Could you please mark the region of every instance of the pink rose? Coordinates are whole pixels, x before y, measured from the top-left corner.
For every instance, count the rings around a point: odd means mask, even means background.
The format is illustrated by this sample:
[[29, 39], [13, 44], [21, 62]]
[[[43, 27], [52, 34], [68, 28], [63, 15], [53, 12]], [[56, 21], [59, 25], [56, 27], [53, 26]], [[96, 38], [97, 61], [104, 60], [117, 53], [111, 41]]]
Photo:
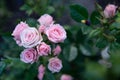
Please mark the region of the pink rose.
[[73, 80], [73, 78], [69, 75], [65, 74], [61, 76], [60, 80]]
[[43, 41], [41, 44], [37, 46], [37, 50], [39, 55], [42, 56], [48, 56], [46, 55], [50, 54], [51, 50], [51, 47], [45, 43]]
[[19, 46], [21, 46], [20, 33], [25, 29], [29, 27], [28, 24], [27, 24], [24, 22], [20, 22], [15, 28], [12, 34], [13, 37], [14, 35], [14, 39]]
[[108, 5], [107, 5], [104, 11], [104, 15], [107, 19], [108, 18], [115, 16], [117, 6], [110, 4]]
[[62, 26], [58, 24], [53, 24], [55, 25], [52, 25], [48, 28], [46, 29], [45, 33], [50, 41], [56, 43], [63, 42], [66, 38], [66, 32]]
[[38, 71], [39, 72], [38, 75], [38, 79], [41, 80], [43, 79], [45, 72], [45, 67], [42, 65], [40, 65]]
[[51, 25], [49, 24], [53, 24], [54, 23], [53, 19], [50, 15], [46, 14], [43, 15], [38, 19], [38, 23], [39, 21], [40, 25], [43, 25], [47, 27]]
[[53, 54], [55, 55], [59, 55], [60, 51], [61, 53], [61, 48], [58, 44], [54, 50], [53, 48]]
[[34, 48], [28, 48], [30, 49], [26, 49], [23, 51], [22, 52], [20, 55], [20, 60], [26, 63], [32, 63], [36, 61], [38, 59], [37, 52]]
[[21, 40], [22, 44], [22, 46], [24, 46], [26, 48], [30, 48], [34, 47], [39, 44], [40, 44], [42, 40], [43, 40], [41, 34], [36, 30], [38, 29], [31, 27], [33, 28], [27, 28], [22, 31], [20, 35]]
[[44, 32], [46, 28], [46, 26], [42, 25], [41, 25], [38, 30], [39, 30], [40, 33], [44, 33]]
[[49, 59], [48, 68], [51, 72], [52, 70], [52, 73], [59, 72], [62, 68], [62, 61], [56, 57], [54, 58]]

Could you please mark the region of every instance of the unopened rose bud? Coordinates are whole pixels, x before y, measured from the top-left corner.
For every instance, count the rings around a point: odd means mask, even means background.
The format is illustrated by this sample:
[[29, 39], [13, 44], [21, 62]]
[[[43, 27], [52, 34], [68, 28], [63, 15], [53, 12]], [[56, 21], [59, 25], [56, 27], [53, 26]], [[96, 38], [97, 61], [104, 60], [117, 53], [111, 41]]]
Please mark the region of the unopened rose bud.
[[56, 47], [56, 48], [53, 49], [53, 53], [55, 56], [60, 54], [61, 50], [61, 48], [58, 44]]
[[109, 18], [115, 16], [117, 6], [113, 5], [114, 4], [111, 4], [107, 5], [104, 11], [104, 14], [105, 18]]
[[39, 80], [43, 80], [43, 79], [45, 72], [45, 67], [42, 65], [40, 65], [38, 69], [39, 74], [38, 72], [38, 78]]
[[72, 76], [65, 74], [63, 74], [60, 79], [61, 80], [73, 80]]

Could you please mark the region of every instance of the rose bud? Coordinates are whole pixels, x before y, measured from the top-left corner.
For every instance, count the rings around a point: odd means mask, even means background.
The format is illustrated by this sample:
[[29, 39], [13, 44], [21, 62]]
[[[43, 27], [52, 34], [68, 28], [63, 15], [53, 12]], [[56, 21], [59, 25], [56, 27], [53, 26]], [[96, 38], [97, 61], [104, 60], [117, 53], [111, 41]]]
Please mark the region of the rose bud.
[[73, 80], [73, 79], [70, 75], [64, 74], [63, 74], [60, 79], [61, 80]]
[[38, 69], [38, 78], [39, 80], [43, 80], [43, 79], [45, 72], [45, 67], [42, 65], [40, 65]]
[[54, 58], [49, 59], [48, 68], [51, 72], [52, 70], [52, 73], [59, 72], [62, 68], [62, 61], [56, 57]]
[[108, 5], [107, 5], [104, 11], [104, 14], [105, 18], [110, 18], [114, 16], [115, 16], [117, 6], [113, 5], [114, 4], [110, 4]]
[[61, 48], [58, 44], [56, 47], [56, 48], [53, 49], [53, 53], [55, 56], [60, 54], [61, 50]]

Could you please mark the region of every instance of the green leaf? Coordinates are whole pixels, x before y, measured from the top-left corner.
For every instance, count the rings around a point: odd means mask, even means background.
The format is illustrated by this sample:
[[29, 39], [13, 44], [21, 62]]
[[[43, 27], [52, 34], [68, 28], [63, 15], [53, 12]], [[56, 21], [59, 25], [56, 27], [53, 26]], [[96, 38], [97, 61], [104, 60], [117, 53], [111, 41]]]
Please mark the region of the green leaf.
[[76, 42], [79, 43], [83, 43], [85, 41], [85, 37], [87, 36], [83, 35], [83, 34], [80, 28], [79, 31], [77, 33], [75, 37], [76, 37]]
[[32, 7], [26, 4], [25, 4], [19, 9], [22, 10], [27, 11], [25, 12], [29, 15], [32, 14], [33, 10], [34, 9], [30, 8]]
[[115, 53], [119, 51], [120, 49], [120, 44], [119, 44], [115, 42], [110, 44], [109, 53]]
[[108, 44], [107, 40], [103, 38], [99, 38], [98, 40], [97, 38], [96, 45], [98, 48], [105, 48]]
[[87, 20], [88, 18], [88, 13], [87, 9], [81, 6], [82, 5], [77, 5], [75, 4], [70, 6], [71, 16], [75, 21], [80, 22], [82, 21], [80, 20]]
[[48, 6], [47, 9], [46, 13], [51, 14], [55, 11], [55, 8], [51, 6]]
[[24, 10], [31, 9], [29, 8], [31, 7], [26, 4], [25, 4], [20, 8], [20, 10]]
[[77, 49], [75, 46], [70, 45], [66, 46], [63, 50], [63, 54], [66, 60], [71, 61], [72, 61], [76, 58], [78, 54]]
[[2, 73], [6, 65], [4, 62], [0, 62], [0, 75]]
[[116, 51], [112, 53], [111, 53], [110, 57], [110, 61], [112, 64], [112, 68], [111, 68], [114, 74], [119, 77], [120, 71], [120, 59], [119, 61], [120, 57], [120, 49]]
[[101, 30], [102, 29], [98, 28], [93, 30], [89, 33], [88, 37], [90, 38], [98, 36], [101, 32]]
[[71, 30], [66, 30], [67, 34], [67, 39], [70, 39], [68, 40], [72, 42], [75, 41], [73, 35], [70, 31]]
[[112, 29], [117, 28], [115, 29], [120, 29], [120, 22], [113, 22], [115, 23], [111, 24], [110, 28]]
[[90, 62], [90, 61], [86, 63], [86, 70], [84, 76], [86, 79], [84, 80], [105, 80], [105, 77], [104, 77], [107, 72], [107, 69], [103, 66], [96, 62]]
[[30, 9], [25, 12], [29, 15], [31, 15], [33, 11], [34, 10]]
[[56, 80], [54, 75], [51, 73], [47, 71], [45, 73], [45, 78], [44, 76], [43, 80]]
[[33, 27], [37, 27], [38, 22], [33, 18], [28, 18], [26, 21], [27, 24], [28, 22], [29, 26]]
[[97, 9], [99, 12], [103, 11], [102, 7], [97, 3], [95, 5]]
[[91, 27], [84, 24], [80, 24], [82, 25], [80, 26], [83, 33], [84, 34], [89, 34], [92, 30], [92, 28]]
[[87, 56], [91, 56], [92, 54], [89, 48], [83, 45], [80, 45], [79, 48], [82, 53], [83, 54]]
[[99, 20], [97, 19], [100, 15], [98, 11], [93, 11], [90, 17], [90, 20], [93, 25], [94, 23], [94, 25], [99, 23]]
[[78, 52], [77, 53], [77, 48], [75, 46], [71, 46], [69, 58], [69, 61], [73, 61], [77, 56]]

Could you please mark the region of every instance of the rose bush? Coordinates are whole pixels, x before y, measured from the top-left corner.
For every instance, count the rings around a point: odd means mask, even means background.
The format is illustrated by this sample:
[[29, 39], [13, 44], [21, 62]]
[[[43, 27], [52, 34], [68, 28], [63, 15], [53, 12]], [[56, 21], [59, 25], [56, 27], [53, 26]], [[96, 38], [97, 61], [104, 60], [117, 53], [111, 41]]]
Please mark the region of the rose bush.
[[[62, 68], [62, 61], [58, 58], [57, 57], [59, 53], [60, 53], [62, 49], [61, 49], [59, 44], [59, 46], [55, 43], [59, 43], [64, 42], [64, 41], [66, 38], [67, 37], [65, 29], [60, 25], [58, 24], [54, 24], [54, 22], [52, 16], [48, 15], [49, 14], [45, 14], [41, 16], [38, 20], [39, 24], [39, 28], [36, 29], [36, 28], [28, 26], [28, 24], [26, 23], [20, 22], [22, 23], [18, 24], [12, 34], [15, 38], [15, 40], [19, 39], [20, 43], [20, 45], [26, 48], [25, 50], [21, 52], [20, 56], [20, 60], [25, 63], [29, 63], [33, 64], [35, 62], [40, 64], [38, 71], [38, 78], [39, 80], [43, 80], [46, 71], [44, 64], [45, 66], [48, 59], [48, 66], [49, 71], [53, 72], [51, 73], [59, 72]], [[44, 57], [46, 58], [47, 56], [47, 60], [46, 60], [43, 62], [39, 62], [39, 58], [45, 59], [44, 58]], [[48, 45], [47, 43], [51, 44], [49, 43], [53, 42], [52, 45]], [[47, 36], [46, 40], [44, 40], [45, 37], [43, 36]], [[57, 45], [55, 49], [54, 45]], [[53, 53], [53, 54], [50, 53], [54, 52]], [[50, 57], [53, 56], [53, 58]]]
[[[0, 75], [0, 80], [22, 80], [20, 79], [27, 80], [112, 80], [119, 80], [120, 78], [119, 73], [120, 75], [120, 60], [119, 62], [120, 54], [120, 36], [119, 38], [120, 32], [120, 10], [118, 5], [113, 4], [109, 4], [104, 8], [97, 4], [94, 6], [96, 6], [96, 10], [91, 13], [88, 13], [87, 9], [80, 5], [75, 4], [71, 4], [69, 9], [70, 15], [75, 22], [76, 20], [76, 23], [71, 23], [71, 25], [64, 25], [64, 26], [57, 23], [56, 22], [62, 22], [58, 20], [54, 21], [53, 17], [54, 15], [56, 19], [60, 19], [55, 15], [57, 14], [52, 14], [52, 15], [40, 13], [41, 14], [42, 14], [39, 19], [29, 18], [28, 20], [24, 21], [20, 21], [20, 22], [15, 28], [12, 34], [13, 38], [15, 42], [21, 47], [13, 46], [14, 41], [7, 38], [2, 37], [7, 44], [4, 44], [0, 45], [0, 52], [3, 53], [5, 47], [5, 54], [7, 54], [3, 56], [2, 57], [0, 53], [0, 74], [4, 67], [5, 67], [5, 71], [2, 71], [2, 72], [6, 73], [1, 76]], [[29, 6], [26, 7], [29, 7], [35, 1], [31, 0]], [[48, 9], [44, 9], [45, 11], [47, 10], [48, 12]], [[8, 50], [10, 47], [11, 51]], [[64, 21], [64, 19], [61, 20]], [[35, 26], [33, 27], [30, 26]], [[12, 53], [17, 53], [15, 54]], [[8, 56], [13, 56], [11, 57]], [[19, 58], [16, 57], [21, 57]]]

